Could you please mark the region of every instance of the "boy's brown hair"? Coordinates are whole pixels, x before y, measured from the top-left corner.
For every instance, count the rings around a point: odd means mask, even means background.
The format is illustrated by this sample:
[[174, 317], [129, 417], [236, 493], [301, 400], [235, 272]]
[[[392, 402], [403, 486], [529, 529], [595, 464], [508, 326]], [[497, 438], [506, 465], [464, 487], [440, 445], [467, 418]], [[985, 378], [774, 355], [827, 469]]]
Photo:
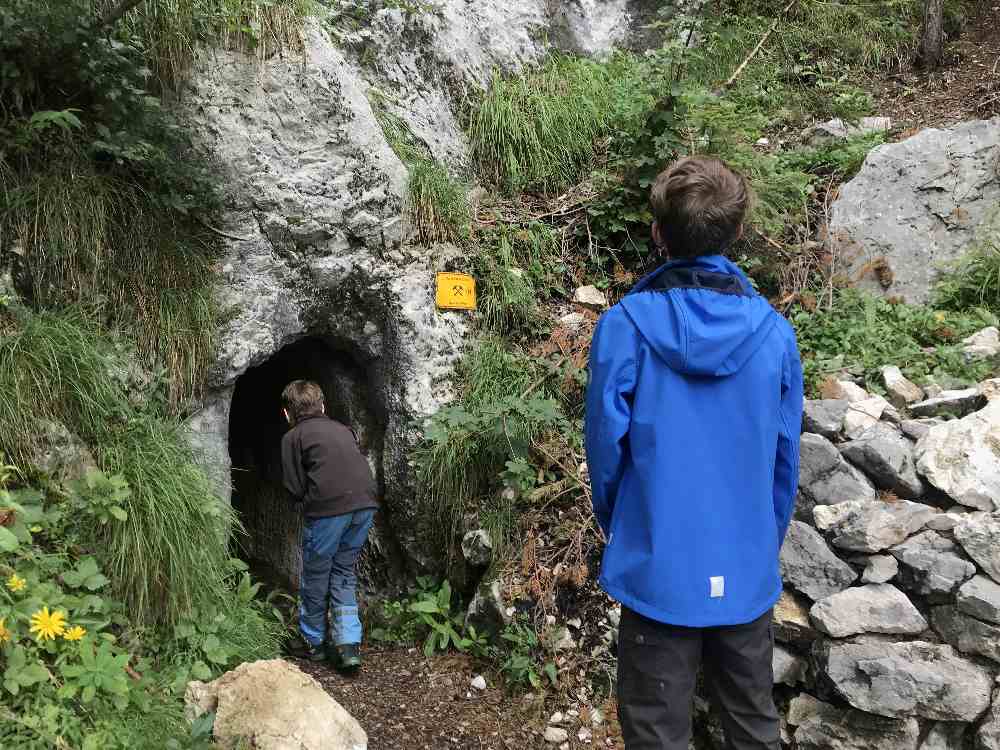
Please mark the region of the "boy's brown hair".
[[318, 416], [324, 413], [325, 397], [320, 387], [316, 382], [305, 380], [296, 380], [289, 383], [282, 392], [282, 403], [293, 423], [310, 416]]
[[678, 160], [658, 175], [651, 192], [651, 207], [662, 239], [670, 256], [674, 258], [691, 258], [696, 256], [723, 253], [739, 238], [750, 201], [750, 192], [746, 179], [719, 159], [708, 157], [688, 157]]

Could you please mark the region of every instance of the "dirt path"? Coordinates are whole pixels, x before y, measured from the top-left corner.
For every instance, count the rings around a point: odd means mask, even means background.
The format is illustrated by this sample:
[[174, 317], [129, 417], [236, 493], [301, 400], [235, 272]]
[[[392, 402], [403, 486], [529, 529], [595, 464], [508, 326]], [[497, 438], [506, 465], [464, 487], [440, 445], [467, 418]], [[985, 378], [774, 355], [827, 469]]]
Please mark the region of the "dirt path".
[[[529, 750], [560, 747], [560, 743], [548, 744], [542, 734], [550, 714], [533, 697], [509, 696], [487, 675], [488, 688], [479, 692], [469, 685], [476, 672], [470, 659], [460, 655], [444, 655], [426, 659], [418, 649], [376, 647], [365, 648], [363, 670], [357, 677], [345, 677], [323, 664], [298, 662], [300, 667], [318, 680], [328, 692], [356, 718], [369, 735], [369, 750]], [[569, 736], [567, 748], [623, 748], [612, 709], [609, 720], [594, 728], [587, 715], [568, 716], [563, 726]], [[580, 729], [585, 726], [592, 735], [585, 741], [580, 740]]]

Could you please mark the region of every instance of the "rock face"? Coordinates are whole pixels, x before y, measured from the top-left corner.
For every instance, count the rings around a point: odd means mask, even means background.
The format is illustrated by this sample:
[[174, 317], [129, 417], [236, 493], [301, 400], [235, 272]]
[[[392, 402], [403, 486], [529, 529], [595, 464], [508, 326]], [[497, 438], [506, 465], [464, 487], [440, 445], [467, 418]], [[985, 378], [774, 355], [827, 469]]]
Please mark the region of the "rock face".
[[[1000, 200], [1000, 181], [995, 166], [1000, 147], [1000, 127], [997, 120], [965, 122], [949, 130], [927, 129], [904, 141], [878, 147], [870, 153], [858, 175], [843, 187], [833, 207], [828, 233], [832, 249], [849, 265], [848, 276], [865, 286], [914, 302], [927, 301], [940, 264], [958, 257], [976, 241], [978, 232]], [[888, 273], [874, 271], [883, 264]]]
[[812, 522], [812, 513], [815, 506], [834, 505], [850, 501], [874, 500], [877, 494], [875, 488], [862, 472], [851, 465], [843, 458], [835, 445], [821, 435], [806, 433], [801, 436], [800, 447], [800, 492], [802, 500], [796, 504], [796, 517], [807, 522]]
[[900, 497], [917, 498], [923, 494], [924, 487], [922, 481], [917, 474], [913, 454], [913, 444], [902, 435], [895, 427], [879, 422], [855, 439], [841, 446], [841, 451], [852, 463], [865, 471], [867, 475], [872, 477], [879, 488], [891, 491]]
[[851, 567], [834, 555], [820, 534], [806, 524], [792, 520], [781, 554], [781, 571], [785, 581], [803, 594], [816, 601], [846, 589], [857, 579], [858, 575]]
[[910, 588], [917, 593], [931, 598], [936, 601], [940, 601], [952, 595], [960, 585], [973, 576], [976, 571], [975, 566], [960, 556], [956, 545], [950, 540], [932, 531], [926, 531], [889, 550], [901, 564], [900, 579], [905, 587]]
[[888, 555], [875, 555], [868, 559], [865, 569], [862, 575], [862, 583], [870, 583], [879, 584], [888, 582], [896, 576], [898, 572], [898, 561], [894, 558]]
[[852, 635], [864, 633], [906, 634], [915, 635], [927, 630], [927, 622], [906, 596], [894, 586], [886, 584], [871, 584], [866, 586], [851, 588], [816, 603], [810, 611], [810, 616], [819, 631], [836, 638], [842, 638]]
[[[346, 25], [307, 20], [299, 48], [261, 60], [222, 48], [202, 54], [191, 77], [197, 84], [179, 103], [179, 112], [225, 189], [225, 230], [230, 239], [221, 266], [220, 304], [227, 312], [204, 406], [189, 427], [224, 500], [232, 499], [248, 530], [246, 555], [264, 559], [292, 585], [297, 577], [297, 519], [286, 510], [273, 449], [285, 428], [276, 412], [281, 388], [290, 378], [307, 377], [321, 382], [332, 415], [356, 428], [385, 500], [370, 546], [380, 564], [362, 561], [363, 579], [403, 561], [418, 570], [437, 567], [438, 550], [428, 547], [430, 519], [416, 512], [409, 452], [421, 434], [419, 422], [452, 398], [452, 370], [463, 351], [468, 315], [435, 309], [434, 278], [438, 270], [465, 270], [468, 261], [456, 247], [414, 247], [404, 214], [406, 171], [378, 125], [381, 111], [398, 116], [437, 159], [455, 170], [467, 168], [469, 148], [459, 116], [466, 89], [486, 83], [495, 68], [506, 70], [544, 58], [554, 43], [575, 51], [599, 55], [630, 36], [633, 21], [628, 0], [556, 2], [521, 0], [505, 4], [443, 0], [433, 12], [404, 13], [397, 8], [372, 8], [370, 22], [353, 32]], [[392, 93], [368, 101], [372, 90]]]
[[952, 647], [918, 641], [903, 643], [889, 643], [878, 640], [866, 640], [853, 643], [835, 642], [824, 644], [819, 653], [822, 669], [838, 693], [853, 706], [863, 711], [889, 717], [901, 718], [915, 716], [944, 721], [974, 721], [989, 707], [992, 676], [988, 671], [956, 653]]
[[469, 564], [478, 567], [488, 566], [493, 556], [493, 547], [489, 533], [484, 529], [477, 529], [464, 535], [461, 545], [462, 552], [465, 559]]
[[886, 502], [880, 501], [847, 502], [836, 506], [816, 507], [814, 513], [817, 528], [831, 535], [834, 546], [847, 550], [872, 553], [879, 552], [902, 542], [923, 528], [930, 518], [935, 515], [935, 510], [928, 506], [907, 501]]
[[918, 471], [932, 484], [960, 504], [986, 511], [1000, 510], [1000, 400], [993, 400], [982, 410], [958, 420], [949, 421], [933, 426], [917, 445], [916, 451]]
[[1000, 626], [980, 621], [963, 613], [953, 606], [941, 606], [932, 610], [931, 618], [934, 628], [943, 639], [963, 653], [982, 656], [1000, 662]]
[[820, 435], [829, 440], [834, 440], [842, 430], [849, 403], [846, 399], [821, 399], [819, 400], [806, 400], [804, 404], [803, 419], [803, 429], [805, 433], [814, 433]]
[[957, 603], [959, 610], [980, 619], [993, 623], [1000, 624], [1000, 584], [982, 575], [977, 575], [964, 584], [959, 590], [957, 596]]
[[855, 710], [844, 711], [804, 694], [793, 699], [789, 711], [789, 723], [797, 727], [794, 734], [795, 748], [799, 750], [916, 750], [920, 735], [920, 728], [916, 719], [910, 718], [898, 720], [876, 716]]
[[243, 664], [209, 684], [197, 682], [189, 683], [186, 695], [189, 713], [195, 715], [208, 711], [216, 713], [213, 738], [220, 747], [233, 750], [245, 742], [262, 750], [367, 750], [367, 736], [358, 723], [312, 678], [282, 659]]
[[39, 421], [36, 427], [36, 439], [32, 446], [32, 462], [35, 467], [57, 481], [63, 482], [82, 478], [90, 471], [99, 469], [95, 459], [83, 441], [60, 423], [45, 419]]
[[981, 725], [976, 735], [976, 746], [977, 750], [1000, 750], [1000, 689], [998, 689], [994, 695], [993, 705], [990, 711]]
[[968, 555], [996, 582], [1000, 582], [1000, 514], [974, 513], [965, 517], [954, 527], [954, 535]]

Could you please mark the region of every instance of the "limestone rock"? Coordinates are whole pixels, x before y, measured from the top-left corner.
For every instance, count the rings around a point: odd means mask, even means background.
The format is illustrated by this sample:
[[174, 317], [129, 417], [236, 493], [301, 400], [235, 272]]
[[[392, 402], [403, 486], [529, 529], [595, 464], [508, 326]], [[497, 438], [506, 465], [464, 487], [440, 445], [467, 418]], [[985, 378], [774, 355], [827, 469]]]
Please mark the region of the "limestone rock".
[[894, 586], [887, 584], [870, 584], [861, 587], [851, 588], [831, 596], [815, 604], [810, 611], [810, 616], [818, 630], [837, 639], [861, 633], [911, 634], [916, 635], [927, 629], [927, 622], [906, 596]]
[[935, 515], [935, 510], [929, 506], [903, 500], [893, 502], [877, 501], [848, 502], [833, 506], [818, 506], [813, 510], [817, 528], [831, 535], [834, 546], [851, 551], [876, 553], [898, 544], [922, 529], [930, 518]]
[[973, 722], [989, 707], [992, 676], [986, 669], [961, 656], [950, 646], [917, 641], [902, 643], [889, 643], [882, 640], [869, 638], [855, 642], [827, 641], [818, 649], [817, 655], [821, 668], [839, 694], [855, 708], [882, 716], [899, 718], [913, 716], [943, 721]]
[[929, 432], [930, 428], [938, 424], [942, 424], [944, 420], [940, 418], [935, 418], [923, 418], [903, 420], [900, 426], [903, 433], [907, 436], [916, 441], [920, 440]]
[[850, 439], [856, 439], [878, 423], [889, 406], [888, 402], [882, 396], [873, 396], [865, 400], [852, 402], [849, 407], [844, 422], [844, 434]]
[[840, 447], [841, 452], [855, 465], [862, 469], [875, 483], [879, 488], [891, 491], [900, 497], [911, 498], [919, 498], [924, 492], [924, 484], [916, 472], [913, 444], [908, 440], [895, 428], [883, 423], [876, 424], [856, 438]]
[[972, 513], [966, 515], [954, 528], [954, 536], [965, 551], [994, 581], [1000, 582], [1000, 513], [991, 514], [983, 513]]
[[607, 300], [605, 294], [594, 286], [583, 286], [575, 289], [573, 301], [591, 310], [602, 311], [607, 307]]
[[[832, 206], [828, 232], [830, 249], [848, 266], [844, 276], [860, 280], [861, 285], [916, 304], [929, 300], [942, 264], [958, 257], [977, 241], [988, 219], [1000, 200], [1000, 182], [995, 165], [1000, 147], [1000, 128], [997, 119], [964, 122], [949, 129], [926, 129], [901, 142], [882, 145], [870, 152], [857, 176], [844, 185]], [[877, 266], [890, 272], [875, 274]]]
[[776, 640], [787, 643], [808, 644], [817, 638], [818, 634], [814, 629], [809, 617], [809, 605], [803, 598], [791, 591], [784, 590], [774, 608], [773, 613], [773, 622]]
[[910, 413], [916, 417], [963, 417], [975, 411], [983, 406], [986, 400], [977, 387], [958, 390], [947, 390], [935, 397], [910, 405]]
[[910, 718], [899, 720], [876, 716], [852, 709], [844, 711], [803, 693], [791, 701], [788, 713], [789, 723], [797, 727], [794, 736], [796, 750], [917, 750], [921, 729], [916, 719]]
[[962, 418], [931, 427], [927, 435], [918, 442], [916, 452], [918, 471], [933, 485], [950, 496], [954, 501], [967, 506], [986, 511], [1000, 510], [1000, 398], [990, 402], [980, 411]]
[[804, 523], [792, 520], [781, 553], [781, 570], [784, 581], [815, 601], [847, 589], [859, 576], [851, 567], [834, 555], [820, 534]]
[[793, 686], [804, 681], [807, 669], [806, 660], [779, 645], [775, 645], [773, 655], [773, 682]]
[[976, 750], [1000, 750], [1000, 688], [994, 693], [992, 708], [987, 714], [983, 722], [980, 726], [976, 734]]
[[878, 492], [864, 474], [849, 463], [841, 456], [836, 446], [823, 436], [805, 432], [800, 439], [800, 489], [801, 501], [796, 504], [796, 519], [811, 521], [814, 507], [821, 505], [833, 505], [849, 501], [874, 500]]
[[830, 440], [836, 439], [842, 429], [849, 404], [846, 399], [828, 399], [810, 400], [804, 401], [803, 420], [803, 432], [818, 434]]
[[843, 140], [869, 134], [888, 131], [892, 128], [892, 120], [888, 117], [870, 117], [862, 117], [857, 123], [849, 123], [840, 118], [836, 118], [812, 126], [802, 133], [803, 141], [812, 146], [820, 146], [839, 140]]
[[994, 326], [990, 326], [962, 340], [964, 357], [971, 362], [993, 358], [1000, 354], [1000, 330]]
[[952, 531], [963, 519], [964, 514], [948, 513], [938, 513], [931, 518], [927, 523], [927, 528], [937, 531]]
[[559, 744], [567, 741], [569, 736], [567, 730], [561, 727], [549, 726], [545, 729], [544, 736], [545, 741], [552, 744]]
[[954, 542], [933, 531], [926, 531], [890, 549], [890, 553], [902, 564], [898, 578], [904, 587], [939, 601], [950, 597], [957, 588], [977, 572], [974, 565], [961, 557]]
[[884, 366], [881, 372], [886, 389], [889, 394], [889, 401], [894, 405], [901, 408], [924, 399], [924, 391], [905, 377], [898, 366]]
[[977, 575], [961, 586], [957, 595], [957, 605], [959, 610], [976, 618], [1000, 625], [1000, 584], [983, 575]]
[[965, 746], [965, 738], [969, 725], [961, 722], [938, 722], [933, 725], [920, 746], [920, 750], [962, 750]]
[[494, 580], [492, 583], [480, 585], [468, 607], [465, 620], [465, 626], [474, 626], [478, 633], [484, 633], [491, 637], [496, 637], [509, 622], [503, 603], [499, 582]]
[[850, 403], [868, 400], [872, 396], [866, 390], [852, 381], [844, 379], [830, 379], [824, 385], [824, 397], [829, 399], [846, 400]]
[[1000, 378], [992, 378], [981, 382], [978, 386], [978, 391], [988, 402], [993, 400], [1000, 396]]
[[31, 464], [58, 482], [82, 479], [90, 472], [98, 469], [96, 461], [88, 448], [81, 439], [69, 430], [64, 424], [47, 419], [40, 419], [36, 422], [35, 439], [31, 446]]
[[464, 558], [471, 565], [477, 567], [487, 567], [492, 560], [493, 554], [492, 542], [489, 533], [484, 529], [478, 529], [467, 533], [463, 536], [461, 547]]
[[964, 653], [982, 656], [1000, 662], [1000, 625], [987, 623], [965, 614], [952, 606], [940, 606], [933, 609], [931, 613], [931, 620], [934, 628], [945, 641]]
[[195, 683], [189, 686], [188, 697], [198, 703], [196, 710], [207, 707], [216, 713], [213, 735], [219, 747], [235, 750], [242, 741], [262, 750], [366, 750], [368, 737], [358, 723], [311, 677], [289, 662], [276, 659], [243, 664], [208, 684]]
[[894, 557], [887, 555], [874, 555], [868, 559], [865, 569], [862, 575], [862, 582], [877, 584], [885, 583], [893, 579], [898, 574], [898, 562]]

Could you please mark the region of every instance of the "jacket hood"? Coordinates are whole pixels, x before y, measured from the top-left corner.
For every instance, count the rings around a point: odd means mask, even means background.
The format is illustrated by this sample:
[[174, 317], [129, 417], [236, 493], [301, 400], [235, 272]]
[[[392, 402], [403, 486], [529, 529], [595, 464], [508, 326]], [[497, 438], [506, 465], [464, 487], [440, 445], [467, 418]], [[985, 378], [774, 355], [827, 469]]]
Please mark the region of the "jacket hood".
[[[627, 315], [651, 348], [673, 370], [690, 375], [723, 377], [739, 371], [768, 336], [778, 321], [778, 315], [766, 300], [754, 291], [750, 281], [737, 266], [720, 254], [668, 262], [641, 280], [620, 303]], [[670, 269], [689, 269], [735, 277], [734, 293], [696, 286], [680, 286], [666, 290], [656, 288], [659, 277]]]

